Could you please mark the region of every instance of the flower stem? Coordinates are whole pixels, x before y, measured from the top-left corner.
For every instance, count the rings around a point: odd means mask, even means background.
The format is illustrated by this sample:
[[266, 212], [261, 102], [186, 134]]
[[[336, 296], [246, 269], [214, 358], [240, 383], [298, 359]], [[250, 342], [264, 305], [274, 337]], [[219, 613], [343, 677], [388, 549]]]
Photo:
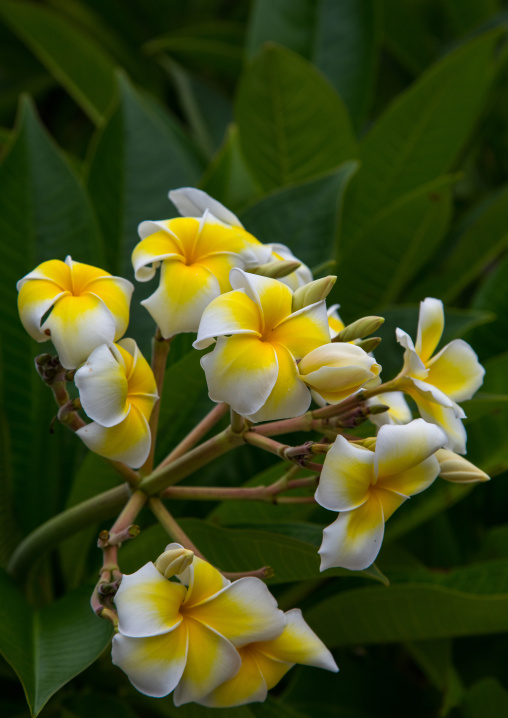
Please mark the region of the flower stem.
[[155, 379], [159, 398], [156, 402], [152, 410], [149, 423], [151, 435], [151, 443], [149, 455], [140, 470], [140, 474], [144, 476], [150, 473], [153, 467], [158, 423], [159, 418], [163, 385], [168, 355], [170, 350], [171, 339], [164, 339], [160, 331], [158, 326], [152, 341], [152, 355], [151, 366]]
[[238, 433], [242, 433], [246, 427], [246, 423], [245, 418], [236, 412], [231, 408], [230, 417], [231, 415], [231, 428], [233, 432]]
[[180, 544], [184, 547], [194, 552], [194, 554], [200, 558], [204, 559], [203, 555], [183, 530], [163, 503], [159, 498], [153, 497], [149, 499], [149, 507], [163, 527], [165, 528], [171, 538], [176, 542]]
[[7, 570], [16, 580], [21, 581], [26, 575], [32, 564], [46, 551], [51, 549], [64, 539], [91, 525], [112, 517], [126, 503], [130, 495], [129, 487], [125, 484], [114, 488], [68, 509], [47, 521], [32, 532], [18, 545], [10, 559]]
[[[251, 487], [206, 487], [184, 486], [168, 487], [163, 493], [163, 498], [178, 500], [198, 500], [213, 501], [236, 500], [247, 500], [271, 503], [278, 503], [282, 500], [277, 498], [278, 494], [287, 491], [300, 488], [314, 488], [317, 484], [317, 477], [308, 477], [280, 483], [280, 480], [269, 486], [263, 485]], [[300, 467], [296, 466], [292, 467], [298, 471]]]
[[221, 418], [227, 414], [228, 408], [228, 404], [222, 403], [215, 406], [196, 426], [171, 452], [159, 465], [157, 471], [168, 465], [194, 447], [218, 422]]

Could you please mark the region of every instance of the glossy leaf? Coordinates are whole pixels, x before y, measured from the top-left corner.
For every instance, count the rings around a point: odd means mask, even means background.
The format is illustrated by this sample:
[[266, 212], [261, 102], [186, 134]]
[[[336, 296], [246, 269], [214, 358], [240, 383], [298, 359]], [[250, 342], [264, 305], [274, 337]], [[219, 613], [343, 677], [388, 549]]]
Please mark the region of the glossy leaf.
[[242, 222], [259, 240], [265, 243], [275, 242], [285, 244], [290, 248], [297, 258], [312, 267], [334, 257], [335, 243], [342, 210], [343, 196], [351, 179], [358, 168], [358, 163], [351, 161], [345, 163], [338, 169], [322, 177], [291, 188], [277, 190], [249, 206], [241, 215]]
[[52, 695], [66, 683], [85, 669], [103, 652], [112, 637], [112, 627], [105, 621], [101, 621], [93, 613], [89, 606], [90, 588], [81, 588], [55, 603], [36, 610], [32, 609], [5, 574], [0, 574], [0, 585], [2, 596], [0, 604], [0, 651], [16, 672], [22, 682], [32, 715], [37, 715]]
[[342, 97], [353, 118], [360, 119], [364, 113], [372, 92], [376, 66], [377, 37], [379, 30], [380, 8], [369, 0], [342, 0], [338, 2], [331, 0], [279, 0], [275, 3], [268, 0], [257, 0], [254, 4], [250, 21], [247, 48], [250, 55], [254, 55], [266, 42], [273, 41], [285, 46], [311, 61], [327, 78]]
[[267, 190], [286, 185], [301, 182], [335, 167], [345, 161], [356, 157], [357, 150], [347, 111], [340, 98], [329, 84], [313, 66], [294, 53], [276, 46], [270, 46], [258, 54], [246, 71], [239, 86], [235, 108], [242, 150], [252, 170], [262, 185]]
[[450, 168], [471, 132], [483, 107], [494, 69], [493, 53], [499, 38], [499, 30], [474, 39], [445, 57], [421, 76], [416, 83], [394, 101], [375, 124], [362, 143], [360, 153], [361, 169], [352, 183], [348, 211], [345, 215], [341, 243], [345, 250], [352, 246], [362, 228], [401, 195], [432, 180]]
[[115, 64], [105, 51], [72, 23], [50, 9], [34, 3], [3, 0], [0, 4], [0, 15], [11, 28], [27, 45], [88, 115], [93, 122], [98, 123], [104, 116], [116, 93]]
[[488, 715], [497, 716], [502, 716], [508, 712], [508, 691], [494, 678], [490, 677], [486, 677], [475, 683], [468, 691], [461, 706], [463, 713], [466, 718], [483, 718]]

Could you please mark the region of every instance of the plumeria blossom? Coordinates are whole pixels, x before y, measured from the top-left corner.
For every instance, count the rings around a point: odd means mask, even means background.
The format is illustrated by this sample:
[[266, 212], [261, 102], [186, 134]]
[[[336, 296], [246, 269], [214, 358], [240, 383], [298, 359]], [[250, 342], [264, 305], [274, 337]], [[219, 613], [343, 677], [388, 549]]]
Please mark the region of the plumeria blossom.
[[103, 345], [94, 350], [84, 365], [76, 371], [75, 382], [79, 391], [81, 404], [85, 412], [93, 421], [78, 430], [77, 433], [89, 449], [110, 459], [121, 461], [134, 468], [142, 466], [150, 451], [151, 435], [148, 422], [154, 405], [158, 398], [155, 379], [152, 370], [140, 352], [134, 340], [125, 339], [116, 344]]
[[340, 305], [338, 304], [334, 304], [328, 308], [328, 319], [330, 331], [331, 338], [333, 339], [346, 327], [340, 316], [338, 312]]
[[113, 276], [100, 268], [74, 261], [69, 255], [65, 261], [51, 260], [44, 262], [18, 281], [18, 308], [23, 325], [32, 338], [39, 342], [52, 340], [62, 365], [65, 369], [74, 369], [84, 362], [91, 352], [101, 344], [116, 341], [122, 337], [128, 325], [130, 300], [134, 287], [127, 279]]
[[157, 268], [162, 262], [159, 288], [142, 303], [157, 323], [163, 336], [167, 338], [181, 332], [197, 332], [203, 309], [216, 297], [225, 292], [230, 291], [229, 274], [233, 267], [245, 268], [262, 264], [270, 254], [270, 250], [260, 243], [242, 227], [226, 225], [214, 216], [208, 209], [199, 217], [182, 217], [170, 220], [141, 222], [138, 229], [141, 240], [133, 251], [132, 258], [136, 279], [141, 282], [151, 280]]
[[279, 278], [280, 281], [288, 286], [293, 291], [313, 281], [312, 273], [308, 266], [296, 257], [287, 246], [279, 243], [273, 243], [266, 245], [273, 251], [269, 261], [281, 261], [285, 260], [294, 261], [300, 261], [300, 266], [296, 270], [288, 275]]
[[379, 414], [370, 414], [368, 419], [378, 427], [387, 424], [407, 424], [413, 419], [412, 414], [403, 392], [396, 391], [394, 392], [386, 392], [380, 395], [367, 400], [367, 406], [382, 404], [388, 407], [388, 410]]
[[375, 379], [381, 370], [380, 366], [375, 360], [359, 347], [350, 343], [330, 343], [319, 347], [305, 355], [298, 365], [301, 380], [316, 394], [329, 404], [335, 404], [340, 402], [357, 391], [365, 384]]
[[292, 313], [292, 291], [279, 281], [233, 269], [229, 278], [234, 291], [224, 294], [213, 301], [204, 311], [194, 348], [201, 349], [213, 343], [213, 338], [218, 338], [214, 350], [200, 359], [206, 375], [210, 398], [217, 402], [227, 402], [238, 413], [254, 421], [298, 416], [306, 411], [311, 401], [310, 392], [299, 376], [297, 361], [316, 348], [330, 342], [325, 302], [319, 301]]
[[[147, 564], [133, 574], [124, 576], [115, 598], [119, 621], [118, 626], [119, 633], [113, 638], [113, 663], [125, 671], [133, 685], [144, 694], [156, 697], [162, 697], [174, 691], [174, 701], [177, 706], [193, 701], [201, 701], [221, 684], [233, 678], [241, 668], [242, 660], [237, 648], [250, 643], [270, 641], [282, 634], [286, 625], [286, 618], [262, 580], [252, 577], [242, 578], [232, 583], [206, 561], [194, 556], [193, 563], [178, 576], [178, 582], [165, 579], [152, 563]], [[166, 549], [181, 548], [178, 544], [172, 544]]]
[[222, 684], [200, 702], [203, 705], [214, 707], [231, 707], [253, 702], [261, 702], [266, 699], [267, 691], [274, 687], [287, 672], [297, 663], [326, 669], [335, 672], [339, 670], [330, 652], [305, 621], [299, 608], [286, 612], [286, 626], [281, 635], [274, 639], [267, 641], [253, 642], [237, 649], [241, 657], [242, 663], [237, 675]]
[[444, 313], [442, 301], [432, 298], [426, 298], [420, 305], [419, 320], [415, 345], [406, 332], [397, 329], [397, 340], [404, 348], [404, 365], [401, 375], [410, 381], [404, 389], [416, 402], [421, 415], [425, 420], [437, 424], [446, 432], [448, 440], [445, 448], [461, 453], [465, 453], [466, 433], [461, 420], [466, 416], [457, 403], [470, 399], [482, 384], [485, 371], [478, 361], [477, 355], [468, 343], [460, 339], [453, 340], [434, 355], [444, 329]]
[[387, 425], [381, 427], [378, 433], [374, 451], [348, 442], [342, 435], [338, 437], [327, 454], [315, 498], [320, 505], [330, 510], [340, 512], [335, 522], [324, 530], [322, 544], [319, 552], [321, 556], [321, 570], [333, 567], [342, 567], [354, 570], [363, 570], [372, 564], [378, 555], [383, 539], [385, 523], [399, 506], [408, 498], [428, 488], [439, 474], [439, 463], [434, 453], [446, 443], [446, 436], [441, 429], [420, 419], [403, 426]]

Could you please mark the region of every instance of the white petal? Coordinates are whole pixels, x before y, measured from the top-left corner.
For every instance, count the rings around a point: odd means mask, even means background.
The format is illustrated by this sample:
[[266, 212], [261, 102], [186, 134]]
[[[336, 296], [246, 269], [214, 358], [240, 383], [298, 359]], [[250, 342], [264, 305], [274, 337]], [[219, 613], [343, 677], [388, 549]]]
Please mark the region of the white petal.
[[339, 511], [348, 511], [362, 505], [368, 498], [368, 491], [373, 478], [374, 456], [373, 452], [356, 446], [348, 442], [344, 437], [339, 435], [326, 456], [318, 487], [315, 496], [317, 502], [322, 506], [330, 510]]
[[479, 362], [477, 355], [469, 344], [461, 339], [457, 339], [446, 345], [428, 364], [429, 373], [426, 379], [427, 382], [437, 387], [444, 393], [456, 402], [460, 402], [470, 399], [482, 384], [485, 370]]
[[93, 351], [83, 366], [75, 372], [75, 383], [80, 393], [81, 404], [88, 417], [106, 427], [110, 427], [116, 425], [126, 417], [129, 411], [129, 406], [126, 401], [128, 389], [128, 385], [124, 366], [118, 363], [107, 345], [102, 345]]
[[129, 679], [136, 689], [146, 695], [157, 697], [165, 696], [175, 689], [181, 679], [187, 659], [187, 629], [183, 622], [173, 631], [163, 635], [146, 638], [132, 638], [118, 634], [113, 638], [112, 655], [113, 664], [118, 666], [128, 675]]
[[211, 197], [205, 192], [195, 188], [185, 187], [174, 190], [171, 190], [168, 195], [170, 200], [175, 206], [181, 215], [185, 217], [201, 217], [207, 209], [218, 219], [226, 225], [241, 227], [243, 226], [239, 219], [229, 210], [219, 202]]
[[406, 425], [384, 425], [378, 432], [375, 450], [375, 473], [379, 478], [401, 473], [416, 466], [431, 456], [446, 443], [446, 437], [443, 431], [436, 426], [428, 423], [422, 419], [416, 419]]
[[151, 443], [151, 436], [148, 422], [141, 412], [131, 405], [129, 413], [123, 421], [112, 427], [107, 428], [93, 422], [78, 429], [76, 433], [90, 450], [111, 460], [122, 461], [132, 468], [138, 468], [143, 465], [148, 456]]
[[442, 301], [434, 298], [427, 298], [420, 303], [419, 318], [415, 350], [425, 364], [429, 360], [436, 348], [441, 338], [444, 327], [444, 313]]
[[460, 407], [456, 406], [448, 407], [424, 399], [424, 397], [414, 396], [419, 412], [424, 420], [440, 427], [445, 433], [447, 437], [447, 441], [442, 447], [460, 454], [466, 454], [466, 449], [467, 433], [461, 420]]
[[383, 404], [389, 407], [388, 410], [380, 414], [370, 414], [369, 419], [372, 423], [379, 427], [385, 424], [408, 424], [412, 419], [412, 414], [410, 408], [405, 399], [403, 392], [395, 391], [397, 392], [387, 392], [372, 398], [367, 401], [368, 406]]
[[186, 588], [178, 583], [169, 581], [162, 576], [152, 563], [148, 563], [133, 574], [124, 574], [119, 588], [114, 599], [117, 608], [119, 621], [119, 630], [123, 635], [131, 637], [147, 637], [167, 633], [173, 630], [180, 624], [182, 617], [179, 611], [186, 594]]
[[326, 528], [323, 533], [323, 541], [319, 551], [321, 558], [321, 571], [333, 567], [341, 567], [353, 570], [362, 570], [370, 566], [375, 560], [380, 550], [384, 534], [384, 521], [382, 505], [374, 491], [367, 501], [358, 508], [345, 512], [340, 513], [335, 522]]
[[210, 339], [220, 336], [239, 334], [249, 334], [261, 337], [261, 316], [258, 306], [245, 294], [244, 290], [236, 290], [221, 295], [215, 299], [206, 307], [201, 318], [197, 338], [193, 345], [197, 349], [202, 349], [210, 344]]
[[403, 374], [416, 378], [423, 379], [427, 376], [428, 372], [424, 364], [416, 352], [414, 346], [413, 342], [409, 335], [404, 331], [398, 328], [396, 330], [396, 337], [399, 344], [405, 348], [404, 359]]

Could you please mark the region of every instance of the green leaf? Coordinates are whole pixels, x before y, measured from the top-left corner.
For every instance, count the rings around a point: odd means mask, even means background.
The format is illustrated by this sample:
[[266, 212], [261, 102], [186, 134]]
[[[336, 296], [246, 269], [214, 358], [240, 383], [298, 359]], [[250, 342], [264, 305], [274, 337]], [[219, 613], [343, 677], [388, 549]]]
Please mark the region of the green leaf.
[[412, 642], [405, 645], [412, 657], [430, 680], [443, 695], [443, 704], [439, 715], [447, 715], [450, 710], [460, 704], [464, 693], [464, 688], [460, 677], [453, 663], [452, 646], [452, 641], [448, 639]]
[[[210, 562], [224, 571], [239, 572], [255, 570], [270, 565], [274, 571], [274, 577], [266, 581], [269, 585], [333, 576], [353, 576], [351, 572], [345, 569], [332, 569], [320, 574], [319, 569], [319, 556], [315, 546], [288, 536], [250, 529], [224, 529], [202, 520], [189, 518], [179, 520], [179, 524], [197, 546], [201, 548]], [[154, 561], [170, 540], [162, 526], [154, 526], [144, 531], [137, 539], [123, 546], [121, 559], [123, 572], [128, 573], [135, 571], [148, 561]], [[375, 566], [363, 572], [358, 572], [354, 575], [386, 582], [386, 578]]]
[[425, 21], [420, 7], [408, 5], [405, 0], [383, 0], [383, 40], [387, 50], [405, 69], [415, 76], [420, 74], [435, 58], [438, 48], [438, 41]]
[[[139, 239], [136, 226], [143, 220], [172, 218], [177, 212], [167, 198], [168, 190], [182, 186], [195, 185], [201, 173], [201, 166], [194, 147], [174, 120], [157, 106], [140, 95], [123, 77], [120, 83], [120, 104], [113, 110], [104, 126], [100, 128], [92, 146], [87, 182], [107, 244], [108, 267], [110, 272], [134, 279], [130, 256]], [[153, 322], [139, 302], [155, 290], [158, 277], [153, 282], [136, 286], [131, 308], [130, 334], [134, 335], [144, 354], [149, 350], [149, 338], [154, 332]]]
[[339, 246], [339, 258], [337, 270], [340, 280], [333, 292], [332, 296], [343, 302], [346, 319], [357, 318], [358, 315], [371, 313], [374, 308], [381, 308], [397, 299], [433, 253], [446, 231], [451, 215], [451, 191], [449, 178], [442, 178], [405, 195], [364, 223], [356, 235], [354, 244], [346, 246], [343, 252]]
[[0, 590], [2, 597], [0, 604], [0, 651], [19, 676], [33, 716], [37, 715], [55, 692], [95, 661], [111, 640], [112, 628], [107, 622], [96, 618], [89, 605], [91, 588], [84, 587], [67, 595], [55, 603], [36, 610], [32, 609], [6, 575], [0, 572]]
[[506, 290], [506, 286], [508, 279], [508, 254], [497, 265], [492, 272], [485, 280], [473, 299], [472, 306], [477, 309], [493, 312], [497, 317], [495, 321], [486, 326], [477, 328], [472, 334], [471, 339], [474, 343], [481, 358], [485, 358], [506, 350], [506, 333], [508, 329], [508, 298]]
[[0, 15], [8, 25], [32, 51], [95, 123], [101, 121], [115, 96], [116, 84], [114, 73], [115, 65], [108, 55], [93, 41], [68, 21], [55, 12], [38, 4], [11, 0], [3, 0], [0, 4]]
[[33, 357], [42, 351], [51, 351], [51, 344], [39, 345], [32, 341], [21, 325], [16, 308], [16, 282], [43, 261], [54, 258], [63, 259], [67, 253], [80, 261], [101, 266], [102, 255], [99, 237], [90, 203], [78, 179], [62, 154], [43, 129], [30, 102], [23, 100], [13, 139], [0, 167], [0, 229], [3, 240], [4, 258], [0, 268], [0, 296], [3, 309], [0, 320], [1, 360], [3, 371], [2, 404], [4, 408], [12, 460], [12, 478], [19, 514], [25, 528], [29, 530], [53, 514], [64, 502], [74, 449], [80, 443], [63, 428], [59, 426], [53, 435], [49, 435], [49, 424], [57, 409], [51, 394], [34, 371]]
[[320, 0], [316, 2], [312, 0], [257, 0], [254, 5], [248, 30], [247, 51], [252, 56], [268, 41], [276, 42], [300, 54], [314, 64], [327, 78], [339, 93], [354, 119], [362, 118], [371, 97], [376, 68], [376, 48], [379, 31], [380, 8], [369, 0]]
[[446, 302], [452, 302], [466, 288], [488, 269], [496, 259], [508, 246], [508, 186], [504, 186], [472, 209], [460, 224], [456, 231], [450, 239], [449, 243], [452, 249], [432, 267], [432, 274], [416, 285], [410, 295], [411, 299], [426, 296], [438, 296]]
[[357, 151], [347, 112], [340, 98], [329, 84], [313, 66], [294, 53], [280, 47], [270, 46], [257, 55], [243, 76], [238, 90], [235, 108], [242, 150], [251, 168], [264, 188], [268, 190], [285, 185], [298, 183], [336, 167], [346, 160], [356, 157]]
[[296, 257], [312, 267], [335, 256], [335, 244], [342, 207], [344, 193], [352, 177], [358, 168], [358, 162], [350, 161], [327, 175], [294, 187], [277, 190], [250, 205], [240, 216], [246, 228], [264, 243], [284, 243], [292, 250]]
[[501, 34], [497, 29], [471, 41], [448, 55], [422, 75], [415, 84], [397, 98], [383, 114], [363, 141], [360, 152], [361, 168], [351, 185], [350, 204], [345, 215], [341, 243], [346, 250], [356, 241], [362, 227], [402, 195], [434, 179], [450, 169], [478, 119], [493, 75], [493, 52]]
[[508, 714], [508, 691], [500, 685], [497, 679], [490, 677], [486, 677], [475, 683], [468, 691], [461, 706], [461, 709], [465, 718], [484, 718], [487, 716], [502, 716]]
[[500, 4], [498, 0], [466, 0], [444, 0], [443, 7], [445, 13], [455, 34], [464, 34], [487, 21], [501, 9]]
[[428, 573], [421, 582], [393, 583], [387, 588], [372, 587], [350, 590], [326, 599], [309, 610], [306, 617], [310, 625], [319, 635], [327, 636], [327, 646], [387, 643], [399, 641], [427, 640], [508, 631], [508, 600], [507, 561], [503, 560], [455, 570], [447, 574], [438, 573], [432, 574], [433, 582], [428, 582]]
[[233, 211], [237, 211], [262, 193], [261, 188], [252, 175], [243, 156], [239, 141], [237, 125], [231, 125], [228, 130], [226, 139], [208, 167], [200, 183], [199, 187]]

